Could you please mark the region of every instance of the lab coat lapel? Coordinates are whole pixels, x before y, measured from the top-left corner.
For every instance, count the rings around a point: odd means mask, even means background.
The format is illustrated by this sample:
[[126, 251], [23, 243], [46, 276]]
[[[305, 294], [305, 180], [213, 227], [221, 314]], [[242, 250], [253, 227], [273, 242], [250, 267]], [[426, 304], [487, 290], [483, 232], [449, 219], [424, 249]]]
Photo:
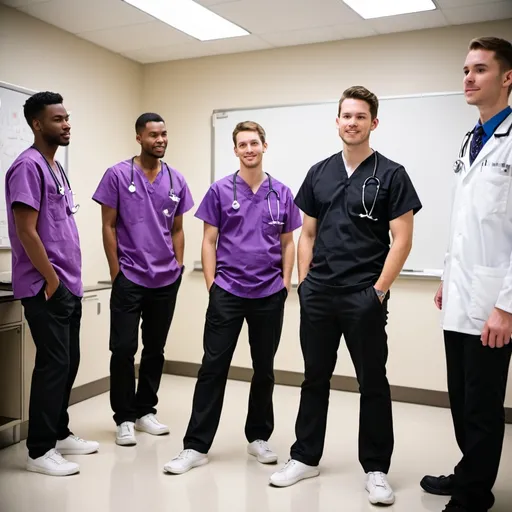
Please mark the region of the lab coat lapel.
[[469, 157], [470, 149], [468, 148], [463, 159], [465, 165], [468, 170], [463, 178], [466, 179], [471, 174], [473, 170], [480, 167], [483, 161], [502, 144], [509, 138], [507, 137], [496, 137], [496, 135], [505, 134], [510, 130], [512, 123], [512, 113], [505, 120], [497, 129], [495, 132], [483, 147], [471, 166], [469, 163]]

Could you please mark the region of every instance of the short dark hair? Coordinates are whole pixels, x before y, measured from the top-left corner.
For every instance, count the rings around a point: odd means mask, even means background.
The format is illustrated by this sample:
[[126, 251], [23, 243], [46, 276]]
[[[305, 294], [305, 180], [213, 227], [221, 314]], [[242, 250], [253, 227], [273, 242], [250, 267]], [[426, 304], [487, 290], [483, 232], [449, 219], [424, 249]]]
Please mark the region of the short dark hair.
[[[500, 65], [501, 72], [507, 72], [512, 70], [512, 44], [507, 40], [495, 37], [480, 37], [472, 40], [469, 45], [469, 50], [477, 50], [481, 49], [494, 52], [495, 58]], [[510, 86], [508, 90], [509, 95], [512, 90], [512, 86]]]
[[265, 131], [261, 125], [255, 122], [251, 121], [245, 121], [237, 124], [234, 130], [232, 136], [235, 148], [237, 144], [237, 135], [242, 132], [249, 131], [256, 132], [261, 140], [262, 144], [265, 144], [266, 140], [266, 135]]
[[49, 105], [63, 104], [63, 98], [60, 94], [46, 91], [36, 93], [27, 99], [24, 105], [24, 116], [31, 129], [33, 120], [37, 118], [44, 110]]
[[378, 114], [379, 101], [376, 95], [364, 87], [362, 86], [354, 86], [349, 88], [344, 91], [338, 105], [338, 118], [341, 112], [341, 108], [342, 104], [345, 99], [356, 99], [365, 101], [370, 107], [370, 112], [372, 120], [376, 118]]
[[149, 122], [161, 122], [165, 123], [164, 119], [158, 114], [149, 112], [150, 113], [145, 113], [139, 116], [135, 124], [135, 129], [137, 134], [141, 133]]

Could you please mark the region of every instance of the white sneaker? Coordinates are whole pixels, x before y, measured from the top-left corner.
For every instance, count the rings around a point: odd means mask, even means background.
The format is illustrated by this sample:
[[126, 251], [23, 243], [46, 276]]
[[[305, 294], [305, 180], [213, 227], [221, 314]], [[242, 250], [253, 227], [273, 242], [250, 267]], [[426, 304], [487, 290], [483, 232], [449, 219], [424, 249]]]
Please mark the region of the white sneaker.
[[76, 436], [70, 434], [66, 439], [57, 441], [56, 446], [56, 450], [62, 455], [85, 455], [94, 453], [98, 451], [99, 447], [99, 443], [94, 441], [87, 441]]
[[370, 472], [367, 474], [366, 489], [369, 494], [369, 501], [373, 504], [391, 505], [395, 502], [395, 497], [392, 489], [387, 479], [387, 474], [380, 472]]
[[62, 456], [56, 449], [52, 449], [39, 458], [33, 459], [29, 457], [26, 466], [26, 470], [52, 476], [66, 476], [75, 474], [79, 472], [79, 465], [73, 462], [68, 461], [62, 457]]
[[276, 463], [278, 459], [277, 454], [272, 451], [269, 447], [267, 441], [261, 440], [256, 440], [248, 445], [247, 450], [249, 454], [255, 456], [259, 462], [263, 464], [267, 464]]
[[116, 444], [122, 446], [132, 446], [138, 444], [135, 437], [134, 426], [134, 422], [124, 422], [117, 426], [116, 440]]
[[318, 467], [314, 466], [309, 466], [293, 459], [290, 459], [281, 470], [271, 475], [269, 483], [277, 487], [286, 487], [294, 484], [304, 479], [315, 477], [319, 475]]
[[169, 427], [159, 422], [154, 414], [147, 414], [141, 418], [137, 419], [135, 423], [135, 430], [139, 431], [158, 436], [158, 435], [169, 434]]
[[209, 462], [207, 454], [204, 454], [191, 449], [182, 450], [179, 455], [167, 463], [164, 467], [164, 471], [173, 474], [182, 474], [193, 468], [207, 464]]

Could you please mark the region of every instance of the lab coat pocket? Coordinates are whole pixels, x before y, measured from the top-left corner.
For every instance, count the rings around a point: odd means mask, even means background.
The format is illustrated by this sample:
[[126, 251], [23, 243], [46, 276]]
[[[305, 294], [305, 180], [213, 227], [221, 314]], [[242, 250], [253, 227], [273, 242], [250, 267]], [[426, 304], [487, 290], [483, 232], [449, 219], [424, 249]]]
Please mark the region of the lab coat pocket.
[[508, 269], [504, 268], [498, 268], [475, 265], [473, 275], [471, 290], [471, 297], [469, 311], [469, 316], [476, 320], [487, 321], [498, 299], [499, 294], [502, 288], [504, 279], [507, 273]]
[[481, 168], [481, 175], [480, 186], [475, 190], [476, 194], [475, 199], [476, 204], [481, 207], [483, 216], [490, 214], [505, 214], [507, 211], [511, 182], [511, 176], [506, 167], [489, 164], [485, 161]]

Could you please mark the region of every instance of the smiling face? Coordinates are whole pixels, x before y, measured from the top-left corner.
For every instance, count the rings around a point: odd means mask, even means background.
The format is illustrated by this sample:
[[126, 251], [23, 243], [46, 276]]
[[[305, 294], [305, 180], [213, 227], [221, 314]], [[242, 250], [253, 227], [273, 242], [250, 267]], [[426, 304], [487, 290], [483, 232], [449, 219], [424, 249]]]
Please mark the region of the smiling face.
[[467, 103], [473, 105], [480, 107], [489, 107], [499, 103], [503, 96], [508, 97], [508, 90], [512, 83], [512, 70], [504, 70], [495, 56], [495, 52], [483, 49], [473, 49], [468, 54], [464, 66], [464, 92]]
[[163, 158], [165, 154], [168, 143], [168, 138], [166, 126], [164, 122], [148, 121], [143, 128], [137, 135], [137, 141], [141, 146], [142, 152], [157, 159]]
[[234, 149], [235, 154], [240, 160], [241, 165], [242, 165], [249, 169], [256, 168], [261, 165], [262, 161], [263, 155], [267, 148], [267, 144], [263, 143], [257, 131], [241, 131], [236, 134], [236, 145]]
[[371, 133], [378, 125], [378, 118], [372, 119], [369, 103], [361, 99], [347, 98], [341, 102], [339, 116], [336, 120], [339, 136], [347, 146], [357, 146], [368, 142]]

